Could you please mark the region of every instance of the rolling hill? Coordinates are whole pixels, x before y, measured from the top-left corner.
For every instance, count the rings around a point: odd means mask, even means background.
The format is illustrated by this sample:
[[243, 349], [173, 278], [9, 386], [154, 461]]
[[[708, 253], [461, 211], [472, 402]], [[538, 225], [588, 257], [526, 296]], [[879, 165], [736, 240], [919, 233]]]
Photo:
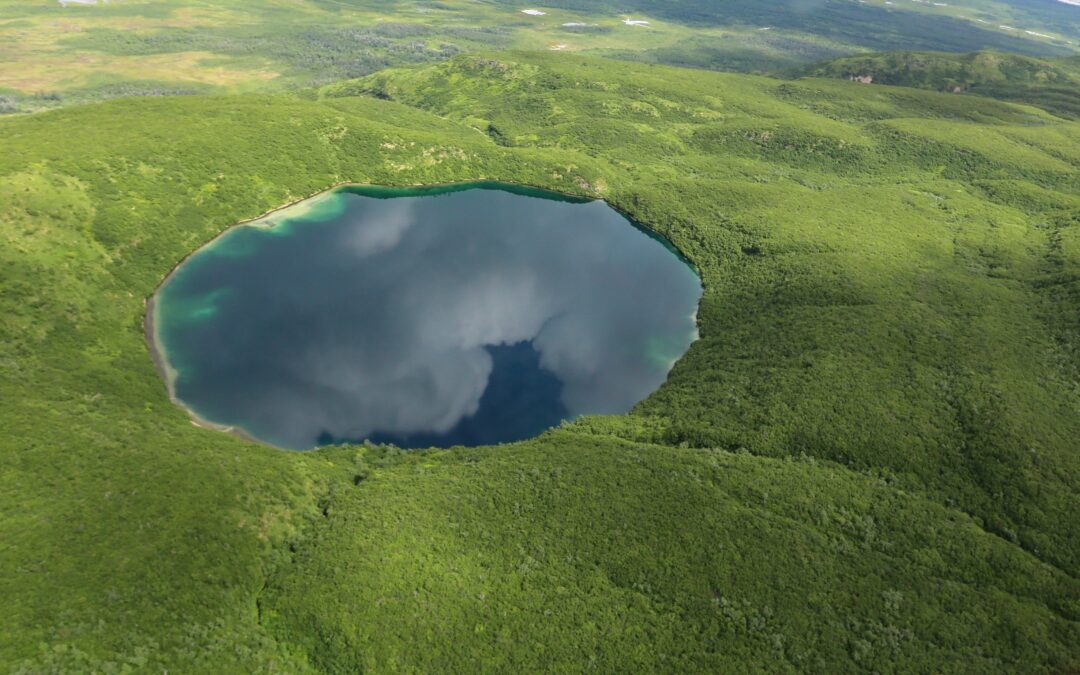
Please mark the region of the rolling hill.
[[980, 52], [964, 54], [897, 52], [836, 59], [805, 70], [803, 74], [820, 77], [836, 77], [864, 82], [918, 88], [951, 93], [969, 93], [997, 99], [1027, 103], [1071, 119], [1080, 118], [1080, 62], [1076, 58], [1048, 60], [995, 52]]

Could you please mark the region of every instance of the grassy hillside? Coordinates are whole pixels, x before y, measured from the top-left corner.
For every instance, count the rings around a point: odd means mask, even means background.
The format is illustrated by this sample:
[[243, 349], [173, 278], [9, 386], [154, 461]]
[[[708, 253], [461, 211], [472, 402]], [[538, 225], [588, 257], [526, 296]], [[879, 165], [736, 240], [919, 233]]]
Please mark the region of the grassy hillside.
[[955, 93], [969, 93], [1002, 100], [1027, 103], [1071, 119], [1080, 118], [1080, 63], [1074, 59], [1045, 60], [1004, 53], [986, 52], [963, 54], [896, 52], [836, 59], [805, 70], [806, 74], [819, 77], [859, 78], [866, 83], [884, 84]]
[[[387, 72], [322, 90], [320, 98], [238, 96], [131, 99], [0, 120], [0, 373], [0, 597], [6, 598], [0, 664], [15, 671], [346, 672], [373, 670], [697, 669], [1064, 672], [1080, 667], [1080, 504], [1075, 439], [1080, 437], [1080, 125], [1027, 107], [978, 98], [828, 80], [785, 81], [523, 52], [454, 57], [444, 64]], [[670, 238], [700, 269], [706, 289], [699, 316], [701, 336], [659, 391], [626, 416], [587, 418], [531, 441], [499, 447], [410, 453], [371, 446], [287, 454], [191, 425], [156, 375], [143, 335], [143, 301], [175, 262], [229, 224], [340, 181], [405, 184], [482, 178], [513, 180], [607, 199]]]

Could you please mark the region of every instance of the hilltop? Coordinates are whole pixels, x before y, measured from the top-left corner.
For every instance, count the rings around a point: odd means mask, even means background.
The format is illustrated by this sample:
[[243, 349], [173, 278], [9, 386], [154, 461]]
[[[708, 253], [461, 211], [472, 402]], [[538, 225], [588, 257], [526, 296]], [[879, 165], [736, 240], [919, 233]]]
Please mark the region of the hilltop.
[[1050, 60], [997, 52], [979, 52], [964, 54], [932, 53], [903, 51], [898, 52], [839, 58], [802, 71], [806, 76], [835, 77], [870, 83], [919, 88], [952, 93], [968, 93], [1002, 100], [1024, 102], [1072, 119], [1080, 118], [1080, 62], [1075, 57]]

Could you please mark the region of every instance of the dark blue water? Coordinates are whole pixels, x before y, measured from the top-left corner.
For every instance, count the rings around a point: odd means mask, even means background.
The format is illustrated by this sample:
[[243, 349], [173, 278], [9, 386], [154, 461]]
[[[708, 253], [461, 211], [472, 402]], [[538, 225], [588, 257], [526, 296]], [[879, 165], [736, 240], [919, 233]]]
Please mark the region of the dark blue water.
[[201, 419], [241, 431], [275, 446], [298, 449], [363, 440], [415, 447], [489, 444], [524, 439], [578, 415], [623, 413], [662, 384], [670, 367], [696, 337], [694, 317], [701, 290], [697, 276], [677, 255], [602, 202], [576, 200], [537, 190], [490, 184], [476, 184], [423, 189], [341, 188], [250, 225], [235, 227], [187, 259], [157, 292], [153, 314], [155, 342], [166, 363], [174, 396]]

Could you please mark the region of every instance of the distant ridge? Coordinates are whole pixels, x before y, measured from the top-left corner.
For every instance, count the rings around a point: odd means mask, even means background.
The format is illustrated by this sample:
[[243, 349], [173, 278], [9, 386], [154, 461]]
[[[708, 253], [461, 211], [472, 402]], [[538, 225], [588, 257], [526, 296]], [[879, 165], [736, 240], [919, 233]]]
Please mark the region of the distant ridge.
[[1065, 118], [1080, 119], [1080, 61], [1076, 58], [1046, 59], [989, 51], [982, 51], [963, 54], [901, 51], [833, 59], [808, 68], [802, 74], [806, 76], [850, 79], [868, 84], [882, 84], [957, 93], [967, 93], [1004, 100], [1031, 104]]

